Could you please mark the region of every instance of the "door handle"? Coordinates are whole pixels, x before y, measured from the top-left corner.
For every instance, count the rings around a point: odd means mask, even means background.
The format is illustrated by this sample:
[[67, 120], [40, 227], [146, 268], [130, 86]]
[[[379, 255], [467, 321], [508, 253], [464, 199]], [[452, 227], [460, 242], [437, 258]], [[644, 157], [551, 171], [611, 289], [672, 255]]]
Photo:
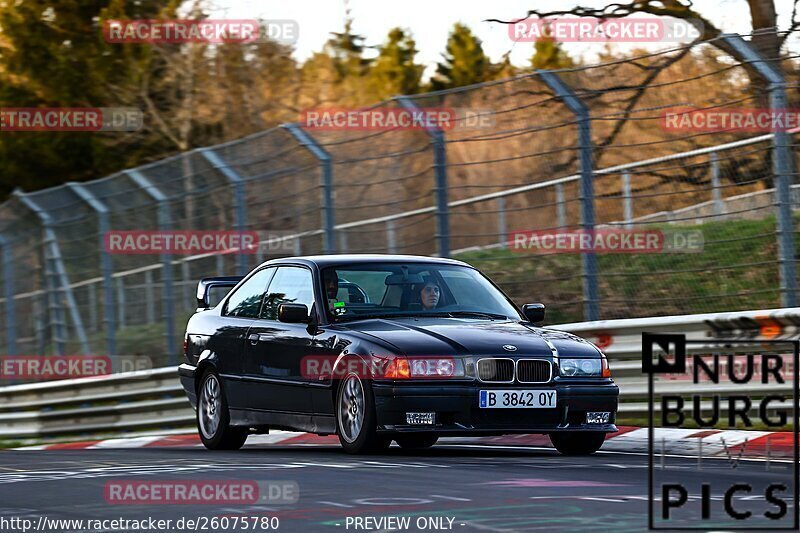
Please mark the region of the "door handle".
[[257, 334], [250, 334], [248, 337], [249, 342], [250, 340], [251, 345], [255, 345], [258, 343], [259, 339], [259, 335]]

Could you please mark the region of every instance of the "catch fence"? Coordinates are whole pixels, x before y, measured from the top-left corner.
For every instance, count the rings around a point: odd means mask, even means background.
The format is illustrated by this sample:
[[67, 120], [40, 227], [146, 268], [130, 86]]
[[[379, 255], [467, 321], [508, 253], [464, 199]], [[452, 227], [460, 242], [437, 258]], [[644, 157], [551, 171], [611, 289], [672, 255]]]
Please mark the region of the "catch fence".
[[[761, 59], [739, 35], [728, 36], [628, 59], [555, 71], [542, 71], [451, 90], [399, 97], [377, 104], [374, 109], [452, 108], [460, 119], [453, 128], [324, 131], [288, 124], [220, 145], [198, 149], [97, 180], [26, 193], [18, 191], [0, 207], [0, 258], [4, 285], [0, 305], [0, 343], [8, 354], [118, 354], [150, 356], [156, 366], [177, 361], [185, 319], [194, 311], [196, 281], [210, 275], [242, 274], [263, 260], [284, 255], [369, 252], [451, 256], [467, 261], [488, 274], [519, 303], [546, 302], [550, 323], [794, 306], [798, 300], [793, 212], [800, 204], [792, 193], [797, 164], [797, 132], [673, 131], [664, 123], [664, 112], [683, 107], [710, 110], [769, 107], [781, 110], [798, 104], [797, 86], [786, 67], [797, 68], [797, 55]], [[603, 254], [599, 253], [543, 254], [514, 247], [513, 236], [521, 232], [552, 232], [605, 228], [700, 232], [703, 249], [678, 253]], [[256, 231], [260, 242], [255, 253], [208, 253], [194, 256], [109, 253], [104, 241], [109, 231], [176, 231]], [[737, 52], [738, 60], [720, 50], [721, 43]]]

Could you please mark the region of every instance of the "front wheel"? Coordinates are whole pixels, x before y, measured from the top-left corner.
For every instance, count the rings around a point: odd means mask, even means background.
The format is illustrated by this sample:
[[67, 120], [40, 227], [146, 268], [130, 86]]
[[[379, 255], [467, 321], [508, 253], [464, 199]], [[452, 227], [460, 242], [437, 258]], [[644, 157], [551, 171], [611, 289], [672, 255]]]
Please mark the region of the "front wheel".
[[582, 455], [591, 455], [600, 449], [604, 442], [605, 438], [605, 433], [601, 432], [560, 432], [558, 433], [551, 433], [549, 436], [553, 445], [561, 454], [573, 456]]
[[352, 454], [370, 453], [387, 449], [391, 442], [390, 438], [378, 435], [376, 431], [376, 418], [374, 398], [371, 387], [363, 383], [355, 373], [350, 373], [342, 381], [338, 390], [336, 406], [337, 430], [340, 442], [345, 451]]
[[230, 426], [230, 416], [227, 403], [219, 376], [213, 370], [209, 370], [203, 375], [198, 392], [197, 419], [198, 432], [205, 447], [211, 450], [236, 450], [242, 447], [248, 436], [248, 429]]
[[406, 449], [424, 449], [432, 447], [438, 440], [438, 435], [434, 434], [411, 434], [407, 435], [398, 435], [394, 439], [401, 448]]

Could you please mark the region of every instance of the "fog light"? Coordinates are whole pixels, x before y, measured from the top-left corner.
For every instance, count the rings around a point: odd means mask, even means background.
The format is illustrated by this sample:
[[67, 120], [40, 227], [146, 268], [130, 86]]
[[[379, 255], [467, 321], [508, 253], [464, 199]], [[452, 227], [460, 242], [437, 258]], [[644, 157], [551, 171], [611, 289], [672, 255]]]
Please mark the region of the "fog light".
[[610, 412], [587, 412], [586, 417], [586, 424], [605, 424], [609, 423], [610, 419]]
[[435, 414], [434, 412], [406, 412], [406, 423], [409, 425], [434, 425]]

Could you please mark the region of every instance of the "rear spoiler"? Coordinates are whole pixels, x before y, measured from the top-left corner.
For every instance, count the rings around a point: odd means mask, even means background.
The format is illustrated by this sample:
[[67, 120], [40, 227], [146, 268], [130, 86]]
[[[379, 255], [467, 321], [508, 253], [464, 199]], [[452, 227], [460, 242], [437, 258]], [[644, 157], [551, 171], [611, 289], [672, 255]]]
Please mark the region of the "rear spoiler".
[[210, 308], [210, 304], [209, 295], [212, 289], [217, 288], [226, 287], [230, 289], [237, 285], [243, 278], [243, 276], [219, 276], [217, 277], [211, 277], [203, 278], [198, 284], [196, 296], [198, 308], [198, 311]]

